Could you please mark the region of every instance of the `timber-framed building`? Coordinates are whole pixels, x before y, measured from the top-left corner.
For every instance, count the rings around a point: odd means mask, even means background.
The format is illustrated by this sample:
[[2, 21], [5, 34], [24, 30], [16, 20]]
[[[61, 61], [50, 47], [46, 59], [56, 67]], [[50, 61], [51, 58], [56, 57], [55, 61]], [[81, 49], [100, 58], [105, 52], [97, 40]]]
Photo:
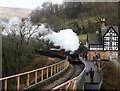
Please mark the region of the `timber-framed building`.
[[92, 60], [93, 56], [94, 56], [99, 53], [101, 56], [102, 57], [110, 57], [111, 55], [115, 55], [116, 57], [118, 56], [119, 46], [119, 38], [118, 27], [116, 26], [105, 26], [105, 19], [101, 19], [101, 28], [99, 32], [97, 31], [96, 33], [90, 34], [87, 35], [87, 41], [88, 45], [87, 52], [87, 58], [88, 60]]

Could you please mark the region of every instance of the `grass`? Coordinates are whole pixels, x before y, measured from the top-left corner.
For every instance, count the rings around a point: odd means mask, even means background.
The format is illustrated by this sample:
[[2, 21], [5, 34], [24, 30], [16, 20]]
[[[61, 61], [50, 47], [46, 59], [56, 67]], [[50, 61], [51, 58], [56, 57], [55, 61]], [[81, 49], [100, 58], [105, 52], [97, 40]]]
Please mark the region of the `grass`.
[[78, 26], [82, 28], [82, 24], [86, 27], [88, 27], [88, 22], [90, 21], [92, 23], [96, 23], [98, 21], [96, 20], [98, 16], [94, 16], [92, 17], [88, 17], [80, 18], [69, 20], [65, 23], [67, 24], [71, 23], [76, 22], [80, 25]]
[[83, 34], [78, 36], [79, 38], [79, 40], [83, 40], [87, 39], [87, 34]]
[[103, 65], [103, 82], [101, 90], [119, 90], [120, 88], [119, 83], [120, 85], [120, 75], [119, 77], [120, 73], [120, 69], [119, 71], [118, 68], [111, 62], [104, 62]]

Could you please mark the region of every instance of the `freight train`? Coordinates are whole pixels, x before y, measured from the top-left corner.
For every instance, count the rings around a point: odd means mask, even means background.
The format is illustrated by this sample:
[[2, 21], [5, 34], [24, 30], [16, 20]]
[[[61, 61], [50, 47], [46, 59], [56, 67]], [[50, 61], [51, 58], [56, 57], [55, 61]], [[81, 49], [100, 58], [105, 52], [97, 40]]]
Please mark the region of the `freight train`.
[[45, 56], [56, 57], [64, 60], [65, 59], [68, 57], [68, 61], [72, 64], [78, 64], [82, 63], [82, 62], [77, 51], [75, 51], [72, 53], [69, 51], [66, 52], [64, 49], [59, 49], [51, 48], [50, 50], [46, 51], [45, 51], [41, 49], [34, 49], [33, 52], [34, 53], [45, 55]]

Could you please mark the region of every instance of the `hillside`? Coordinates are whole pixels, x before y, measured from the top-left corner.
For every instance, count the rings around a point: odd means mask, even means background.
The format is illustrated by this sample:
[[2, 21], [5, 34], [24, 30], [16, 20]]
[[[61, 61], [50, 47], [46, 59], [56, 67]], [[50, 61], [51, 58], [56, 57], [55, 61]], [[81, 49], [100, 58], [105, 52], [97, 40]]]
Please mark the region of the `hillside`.
[[[103, 84], [102, 84], [102, 87], [101, 90], [105, 90], [105, 91], [110, 90], [112, 91], [113, 90], [117, 91], [118, 90], [119, 91], [120, 89], [119, 83], [120, 83], [120, 76], [119, 76], [120, 72], [118, 69], [112, 62], [104, 62], [104, 65], [103, 65]], [[106, 90], [105, 89], [106, 89]]]
[[41, 23], [47, 23], [51, 26], [50, 27], [54, 29], [54, 31], [58, 31], [62, 29], [69, 28], [73, 29], [78, 35], [80, 34], [93, 33], [97, 30], [98, 31], [100, 27], [101, 18], [105, 18], [106, 25], [117, 25], [118, 23], [118, 3], [110, 3], [104, 2], [100, 3], [96, 2], [91, 3], [89, 2], [86, 3], [76, 2], [73, 3], [67, 2], [60, 5], [55, 4], [55, 5], [50, 3], [46, 3], [46, 6], [42, 6], [44, 7], [40, 10], [34, 10], [32, 14], [31, 13], [31, 18], [32, 22], [36, 24]]
[[26, 9], [18, 8], [14, 8], [4, 7], [0, 6], [1, 13], [0, 11], [1, 15], [0, 13], [0, 19], [5, 19], [6, 20], [14, 16], [16, 16], [21, 17], [19, 18], [25, 17], [31, 13], [33, 11], [30, 9]]

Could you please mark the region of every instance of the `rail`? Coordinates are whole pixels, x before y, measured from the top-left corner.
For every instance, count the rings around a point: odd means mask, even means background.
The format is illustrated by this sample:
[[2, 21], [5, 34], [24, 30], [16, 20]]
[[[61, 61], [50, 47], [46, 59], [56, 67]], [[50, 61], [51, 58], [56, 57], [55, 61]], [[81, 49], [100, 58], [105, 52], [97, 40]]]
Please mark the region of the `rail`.
[[[27, 87], [31, 86], [30, 85], [30, 74], [33, 73], [34, 73], [34, 79], [35, 85], [38, 81], [39, 78], [40, 80], [40, 76], [41, 78], [41, 81], [45, 79], [48, 79], [46, 78], [53, 76], [53, 71], [54, 73], [54, 75], [59, 72], [63, 70], [68, 64], [68, 62], [66, 58], [64, 61], [58, 63], [45, 67], [37, 69], [23, 73], [18, 74], [6, 77], [2, 78], [0, 78], [0, 81], [4, 81], [4, 84], [3, 89], [5, 90], [9, 89], [6, 87], [10, 84], [7, 83], [8, 79], [12, 79], [13, 78], [17, 79], [16, 84], [17, 82], [16, 86], [17, 85], [16, 89], [19, 90], [20, 88], [20, 82], [21, 78], [20, 80], [21, 77], [26, 75], [26, 80], [25, 78]], [[39, 77], [37, 73], [40, 71], [41, 71], [41, 75], [40, 73], [41, 77], [40, 75]], [[46, 77], [44, 77], [44, 74], [46, 74]], [[50, 76], [49, 75], [50, 72]]]
[[82, 78], [85, 74], [86, 72], [86, 65], [84, 61], [81, 61], [84, 63], [85, 67], [79, 76], [76, 77], [60, 85], [53, 88], [52, 91], [57, 91], [58, 90], [62, 91], [62, 88], [65, 87], [65, 91], [67, 91], [69, 89], [73, 90], [77, 90], [77, 86], [78, 88], [77, 84]]

